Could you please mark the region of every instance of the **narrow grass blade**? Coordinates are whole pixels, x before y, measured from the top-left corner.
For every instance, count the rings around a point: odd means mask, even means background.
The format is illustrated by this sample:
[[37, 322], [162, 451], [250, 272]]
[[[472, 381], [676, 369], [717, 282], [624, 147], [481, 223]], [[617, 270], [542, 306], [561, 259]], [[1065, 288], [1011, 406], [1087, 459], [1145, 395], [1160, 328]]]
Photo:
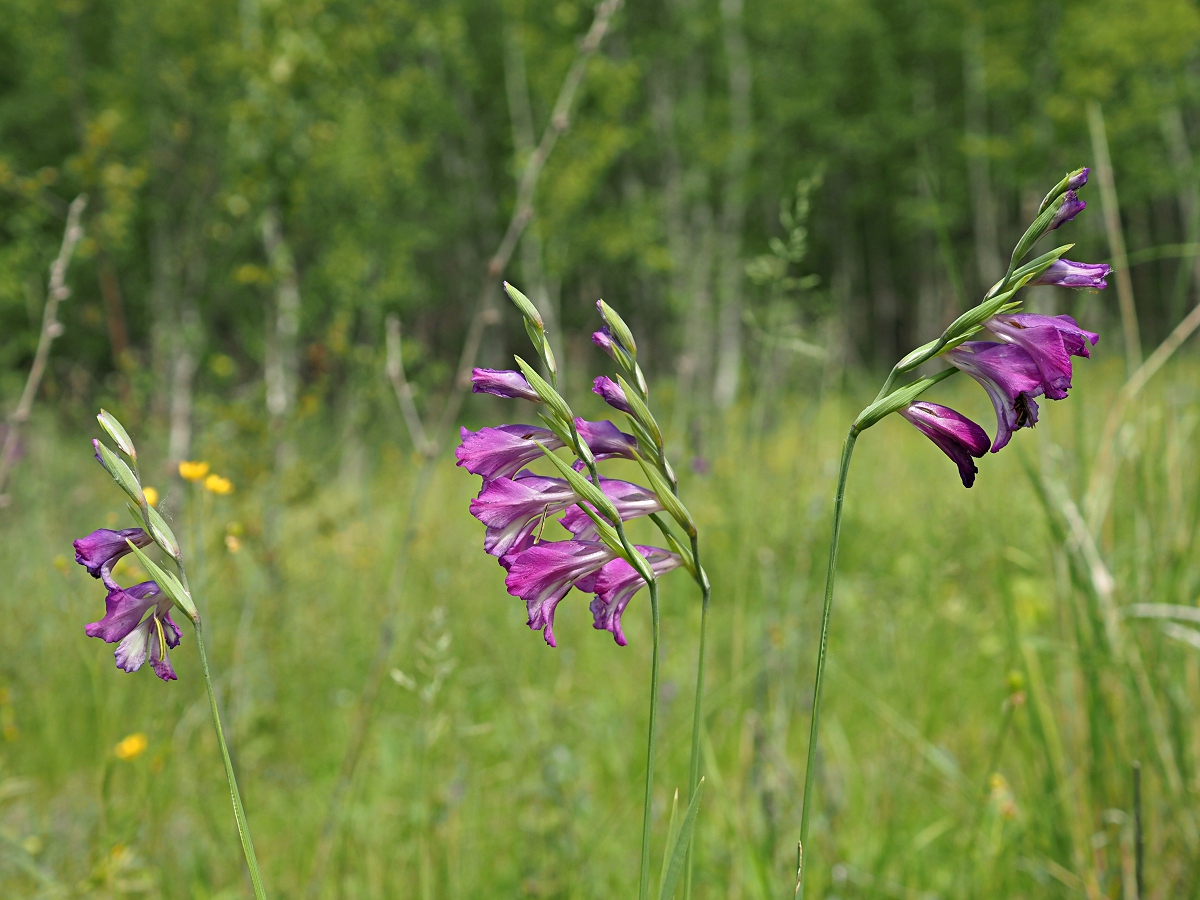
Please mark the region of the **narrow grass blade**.
[[701, 778], [692, 800], [687, 809], [670, 853], [670, 862], [662, 881], [658, 900], [671, 900], [678, 880], [682, 872], [688, 847], [691, 841], [699, 805], [703, 791], [704, 779]]

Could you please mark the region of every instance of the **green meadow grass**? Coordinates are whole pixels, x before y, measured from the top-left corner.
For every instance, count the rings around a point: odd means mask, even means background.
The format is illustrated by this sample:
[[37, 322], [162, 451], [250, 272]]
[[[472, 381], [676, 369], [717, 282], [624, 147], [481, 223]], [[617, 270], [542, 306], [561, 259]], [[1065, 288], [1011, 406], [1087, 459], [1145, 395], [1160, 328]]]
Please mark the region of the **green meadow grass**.
[[[1131, 761], [1142, 761], [1147, 898], [1192, 897], [1200, 890], [1200, 651], [1163, 632], [1161, 621], [1111, 618], [1061, 499], [1080, 501], [1119, 379], [1116, 363], [1082, 365], [1070, 401], [1044, 404], [1038, 429], [1018, 433], [1007, 451], [982, 460], [976, 487], [962, 490], [952, 463], [897, 416], [860, 438], [850, 478], [819, 759], [818, 809], [807, 854], [807, 897], [1129, 898], [1133, 864]], [[522, 602], [505, 594], [502, 570], [482, 552], [482, 528], [466, 511], [479, 483], [445, 455], [424, 503], [401, 600], [403, 625], [321, 896], [331, 898], [630, 898], [636, 890], [649, 657], [647, 600], [639, 593], [626, 615], [627, 648], [592, 629], [585, 596], [573, 592], [558, 609], [556, 651], [525, 627]], [[90, 457], [85, 419], [74, 432], [34, 428], [0, 530], [0, 897], [247, 897], [249, 893], [190, 628], [173, 656], [178, 683], [114, 669], [111, 648], [82, 634], [103, 610], [103, 589], [72, 561], [71, 539], [126, 519], [121, 494]], [[263, 873], [272, 897], [303, 897], [319, 830], [378, 633], [416, 461], [401, 443], [368, 445], [364, 475], [328, 474], [305, 458], [306, 439], [276, 483], [260, 461], [274, 452], [243, 423], [214, 419], [197, 441], [204, 457], [239, 486], [229, 498], [195, 493], [160, 476], [163, 506], [193, 559], [192, 576]], [[779, 403], [766, 434], [746, 434], [737, 415], [714, 433], [706, 476], [681, 469], [682, 494], [699, 523], [713, 593], [704, 746], [707, 786], [697, 832], [696, 898], [790, 898], [831, 501], [841, 437], [866, 392]], [[1199, 602], [1200, 368], [1183, 360], [1156, 376], [1119, 434], [1121, 462], [1113, 503], [1094, 554], [1113, 576], [1112, 604]], [[661, 855], [674, 790], [685, 793], [699, 601], [684, 573], [663, 580], [664, 670], [654, 854]], [[985, 396], [961, 377], [936, 388], [936, 396], [992, 427]], [[116, 756], [117, 742], [143, 732], [149, 746], [131, 761]], [[497, 424], [510, 407], [482, 404], [474, 424]], [[653, 540], [638, 522], [632, 537]], [[138, 577], [126, 560], [117, 575]]]

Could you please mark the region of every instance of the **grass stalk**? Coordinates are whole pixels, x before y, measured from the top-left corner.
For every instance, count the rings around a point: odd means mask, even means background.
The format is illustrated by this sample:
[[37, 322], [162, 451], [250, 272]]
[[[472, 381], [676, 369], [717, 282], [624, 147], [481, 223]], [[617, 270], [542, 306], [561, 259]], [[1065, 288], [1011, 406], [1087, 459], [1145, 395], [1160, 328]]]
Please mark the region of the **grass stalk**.
[[851, 459], [858, 432], [853, 426], [845, 439], [839, 470], [838, 482], [835, 496], [834, 513], [823, 607], [819, 649], [816, 668], [813, 697], [813, 708], [806, 762], [798, 858], [798, 884], [796, 896], [803, 900], [803, 869], [800, 863], [803, 846], [807, 842], [812, 800], [816, 751], [820, 719], [821, 703], [837, 558], [844, 498]]
[[[701, 581], [702, 597], [702, 604], [695, 690], [688, 787], [688, 799], [689, 805], [699, 784], [700, 739], [703, 716], [703, 690], [706, 660], [708, 615], [711, 596], [711, 587], [706, 577]], [[685, 864], [684, 879], [684, 900], [690, 900], [691, 894], [695, 840], [694, 835], [689, 842]], [[699, 561], [698, 541], [694, 537], [691, 542], [693, 557], [696, 561], [697, 570], [702, 572]]]
[[640, 865], [639, 900], [648, 900], [650, 881], [650, 852], [653, 778], [656, 741], [656, 724], [659, 693], [660, 633], [660, 618], [659, 597], [657, 580], [650, 580], [649, 585], [652, 619], [652, 660], [647, 747], [647, 757], [643, 817], [643, 828]]

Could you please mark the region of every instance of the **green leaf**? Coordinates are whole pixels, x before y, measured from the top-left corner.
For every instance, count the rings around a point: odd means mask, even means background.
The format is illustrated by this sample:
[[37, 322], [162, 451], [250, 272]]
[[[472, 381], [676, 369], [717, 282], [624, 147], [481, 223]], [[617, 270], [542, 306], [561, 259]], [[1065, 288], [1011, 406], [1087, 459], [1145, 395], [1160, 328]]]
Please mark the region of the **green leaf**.
[[701, 778], [685, 814], [671, 851], [670, 863], [662, 882], [658, 900], [671, 900], [685, 861], [688, 847], [691, 842], [705, 779]]
[[637, 569], [641, 575], [642, 570], [626, 551], [618, 533], [614, 527], [601, 517], [589, 506], [583, 503], [578, 503], [577, 506], [590, 518], [597, 529], [599, 538], [611, 549]]
[[612, 501], [604, 494], [602, 490], [574, 469], [552, 451], [536, 440], [537, 445], [556, 467], [569, 484], [573, 491], [582, 499], [591, 504], [599, 511], [614, 525], [620, 522], [619, 513]]
[[509, 298], [518, 309], [526, 320], [540, 332], [544, 329], [544, 323], [540, 314], [529, 298], [516, 288], [505, 281], [503, 287]]
[[114, 441], [120, 450], [136, 462], [137, 455], [135, 445], [122, 425], [113, 415], [102, 408], [96, 419], [102, 428]]
[[697, 533], [694, 521], [686, 508], [674, 493], [660, 472], [646, 462], [639, 453], [637, 458], [653, 490], [666, 511], [674, 518], [690, 537], [694, 537]]
[[629, 355], [631, 361], [635, 362], [637, 351], [636, 344], [632, 333], [628, 326], [616, 311], [604, 301], [600, 300], [598, 305], [603, 319], [608, 326], [613, 337]]
[[198, 618], [197, 610], [189, 594], [175, 575], [164, 570], [155, 563], [139, 548], [131, 541], [126, 541], [132, 550], [162, 591], [194, 621]]
[[671, 852], [676, 835], [676, 822], [678, 810], [679, 796], [678, 787], [674, 792], [667, 832], [667, 840], [664, 846], [662, 864], [660, 870], [660, 886], [665, 884], [666, 874], [668, 870]]
[[180, 557], [180, 548], [177, 540], [172, 530], [154, 507], [147, 505], [150, 521], [150, 534], [158, 545], [174, 559], [178, 561]]
[[129, 466], [104, 444], [98, 440], [95, 445], [100, 456], [102, 464], [115, 481], [139, 507], [143, 501], [142, 491], [138, 482]]
[[632, 417], [646, 430], [647, 434], [651, 437], [656, 448], [661, 447], [663, 442], [661, 431], [658, 424], [648, 408], [639, 395], [619, 373], [617, 379], [618, 383], [625, 395], [626, 400], [631, 410]]
[[557, 418], [569, 427], [573, 420], [573, 415], [567, 403], [556, 390], [519, 356], [514, 356], [516, 362], [529, 383], [550, 412]]
[[862, 411], [856, 419], [853, 427], [858, 432], [865, 430], [892, 413], [905, 407], [932, 386], [958, 372], [957, 368], [949, 368], [933, 376], [916, 381], [897, 389], [887, 396], [875, 402]]

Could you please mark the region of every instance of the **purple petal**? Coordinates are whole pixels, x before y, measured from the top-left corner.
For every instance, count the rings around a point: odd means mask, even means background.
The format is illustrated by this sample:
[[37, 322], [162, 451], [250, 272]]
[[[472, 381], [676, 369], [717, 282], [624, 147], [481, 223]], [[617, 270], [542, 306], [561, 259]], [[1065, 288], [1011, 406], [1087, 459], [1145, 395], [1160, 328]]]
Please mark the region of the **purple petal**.
[[[621, 617], [633, 596], [645, 585], [645, 581], [628, 562], [619, 558], [606, 564], [599, 572], [592, 587], [595, 594], [590, 606], [594, 619], [594, 629], [611, 631], [617, 644], [624, 647], [627, 643], [621, 627]], [[679, 555], [660, 548], [649, 546], [635, 545], [635, 549], [648, 560], [655, 575], [660, 576], [682, 565], [682, 559]]]
[[607, 325], [604, 325], [601, 330], [597, 331], [592, 334], [592, 340], [593, 344], [614, 359], [613, 340], [611, 333]]
[[557, 605], [575, 583], [596, 571], [615, 556], [614, 552], [603, 543], [578, 541], [541, 542], [520, 553], [501, 559], [508, 572], [505, 582], [508, 593], [522, 598], [527, 604], [529, 628], [542, 631], [547, 644], [556, 646], [553, 631], [553, 620]]
[[972, 377], [984, 388], [992, 402], [997, 415], [997, 435], [990, 452], [997, 452], [1009, 442], [1013, 430], [1036, 425], [1038, 408], [1033, 398], [1044, 393], [1044, 386], [1038, 365], [1026, 350], [1016, 344], [981, 342], [967, 342], [945, 353], [947, 360]]
[[1019, 313], [997, 317], [996, 319], [1011, 323], [1020, 327], [1029, 328], [1045, 325], [1056, 327], [1063, 339], [1065, 348], [1070, 356], [1081, 356], [1086, 358], [1090, 356], [1089, 344], [1093, 346], [1098, 343], [1099, 335], [1082, 329], [1069, 314], [1050, 317], [1034, 314]]
[[1047, 231], [1054, 230], [1072, 219], [1086, 207], [1086, 203], [1080, 200], [1074, 190], [1068, 190], [1062, 196], [1062, 201], [1050, 223]]
[[180, 645], [182, 635], [181, 631], [171, 618], [169, 611], [160, 611], [160, 619], [164, 622], [167, 647], [174, 649]]
[[499, 477], [512, 477], [525, 466], [542, 456], [542, 452], [534, 442], [539, 441], [551, 450], [562, 447], [563, 443], [548, 429], [535, 426], [518, 424], [483, 428], [474, 433], [465, 428], [461, 430], [462, 443], [455, 450], [458, 465], [466, 468], [468, 472], [482, 476], [485, 484]]
[[600, 460], [619, 457], [636, 461], [637, 443], [633, 436], [622, 432], [610, 421], [604, 420], [593, 422], [575, 418], [575, 424], [581, 438], [588, 445], [596, 459]]
[[[136, 672], [145, 662], [151, 639], [151, 630], [153, 626], [153, 617], [149, 617], [130, 632], [127, 636], [120, 641], [114, 653], [117, 667], [128, 673]], [[157, 639], [155, 635], [155, 644]]]
[[524, 549], [539, 524], [547, 515], [558, 512], [576, 502], [577, 498], [566, 481], [523, 473], [515, 479], [498, 478], [488, 483], [478, 497], [470, 503], [470, 513], [487, 526], [484, 546], [487, 553], [502, 558], [515, 550]]
[[620, 385], [607, 376], [600, 376], [594, 379], [593, 392], [601, 397], [608, 404], [619, 411], [628, 414], [633, 414], [624, 391]]
[[520, 372], [509, 370], [499, 370], [480, 368], [474, 368], [472, 374], [472, 392], [477, 393], [488, 393], [505, 398], [522, 399], [538, 402], [540, 398]]
[[1084, 167], [1069, 179], [1067, 185], [1068, 189], [1074, 191], [1079, 189], [1086, 185], [1091, 168]]
[[[619, 480], [602, 478], [600, 484], [602, 490], [617, 508], [622, 520], [628, 520], [663, 510], [657, 494], [636, 484]], [[572, 505], [558, 521], [578, 540], [596, 540], [598, 536], [594, 521], [577, 505]]]
[[1106, 264], [1089, 264], [1060, 259], [1051, 264], [1032, 284], [1037, 285], [1048, 285], [1079, 289], [1093, 289], [1098, 290], [1107, 288], [1106, 277], [1112, 272], [1111, 267]]
[[[152, 667], [156, 675], [165, 682], [178, 679], [167, 654], [160, 654], [161, 647], [158, 638], [157, 629], [152, 627], [149, 637], [149, 656]], [[164, 633], [168, 646], [170, 638]]]
[[109, 643], [123, 641], [137, 628], [145, 612], [157, 603], [162, 596], [155, 581], [147, 581], [129, 588], [110, 591], [106, 598], [106, 614], [100, 621], [85, 625], [85, 632], [89, 637], [98, 638]]
[[142, 528], [131, 528], [118, 531], [107, 529], [99, 529], [84, 537], [73, 542], [76, 562], [85, 567], [92, 577], [99, 578], [103, 568], [110, 568], [121, 558], [131, 552], [126, 540], [131, 540], [137, 547], [146, 547], [153, 541]]
[[915, 426], [949, 457], [957, 466], [964, 487], [971, 488], [978, 470], [972, 458], [980, 458], [986, 454], [990, 440], [984, 429], [974, 422], [951, 408], [928, 402], [918, 401], [899, 411], [903, 417]]

